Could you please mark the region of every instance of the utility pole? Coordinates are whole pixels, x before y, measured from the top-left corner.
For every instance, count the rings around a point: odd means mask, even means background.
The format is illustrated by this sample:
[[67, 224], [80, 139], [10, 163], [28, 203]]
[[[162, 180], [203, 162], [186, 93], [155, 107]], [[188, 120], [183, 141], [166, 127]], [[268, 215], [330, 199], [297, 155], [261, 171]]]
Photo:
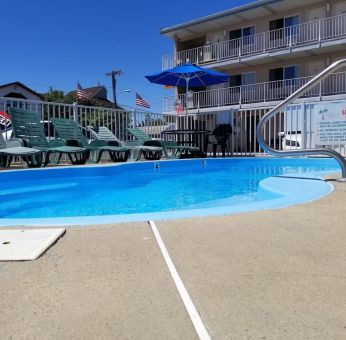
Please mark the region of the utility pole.
[[116, 89], [116, 77], [121, 75], [123, 72], [120, 70], [113, 70], [110, 72], [106, 73], [106, 76], [111, 76], [112, 80], [112, 86], [113, 98], [113, 102], [116, 108], [117, 106]]

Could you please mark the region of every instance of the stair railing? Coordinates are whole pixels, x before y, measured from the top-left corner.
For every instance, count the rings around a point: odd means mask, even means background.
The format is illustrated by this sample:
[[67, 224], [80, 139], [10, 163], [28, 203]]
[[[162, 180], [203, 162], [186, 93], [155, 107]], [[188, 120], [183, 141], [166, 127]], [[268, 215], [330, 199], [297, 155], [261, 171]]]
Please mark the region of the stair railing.
[[291, 156], [316, 155], [321, 154], [329, 156], [335, 159], [340, 164], [342, 171], [342, 179], [346, 181], [346, 160], [342, 155], [334, 150], [327, 148], [315, 148], [285, 151], [277, 150], [271, 147], [265, 142], [263, 134], [263, 129], [266, 123], [279, 112], [286, 108], [291, 102], [321, 82], [327, 77], [340, 68], [346, 65], [346, 58], [333, 63], [321, 72], [276, 106], [265, 114], [259, 122], [256, 129], [257, 139], [261, 148], [269, 154], [276, 156], [282, 156], [280, 157]]

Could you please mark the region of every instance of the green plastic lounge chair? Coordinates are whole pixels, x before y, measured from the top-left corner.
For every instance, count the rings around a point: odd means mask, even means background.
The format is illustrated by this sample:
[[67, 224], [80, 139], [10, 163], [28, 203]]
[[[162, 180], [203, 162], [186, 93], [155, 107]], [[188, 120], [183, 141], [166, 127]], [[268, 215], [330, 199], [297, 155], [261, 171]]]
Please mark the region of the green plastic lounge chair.
[[33, 148], [23, 147], [20, 140], [12, 139], [6, 142], [5, 141], [1, 132], [0, 133], [0, 165], [4, 167], [9, 167], [14, 157], [20, 157], [27, 163], [28, 167], [40, 167], [42, 163], [42, 151]]
[[163, 149], [162, 147], [148, 146], [141, 145], [140, 141], [120, 141], [108, 128], [103, 126], [101, 127], [92, 127], [88, 126], [89, 130], [92, 132], [96, 139], [101, 140], [107, 141], [108, 145], [112, 145], [114, 142], [123, 147], [126, 147], [130, 149], [131, 154], [130, 158], [136, 160], [136, 161], [140, 159], [143, 154], [145, 159], [150, 160], [158, 160], [161, 158]]
[[[48, 142], [45, 136], [43, 125], [41, 123], [37, 113], [22, 109], [16, 108], [9, 108], [7, 112], [11, 115], [11, 120], [14, 136], [22, 141], [25, 146], [31, 147], [43, 151], [44, 156], [43, 165], [44, 167], [50, 162], [59, 163], [62, 155], [67, 154], [72, 164], [85, 164], [88, 156], [86, 149], [79, 147], [66, 146], [64, 141], [56, 139]], [[50, 156], [57, 156], [54, 161], [50, 160]]]
[[180, 146], [174, 141], [165, 141], [158, 139], [153, 139], [141, 130], [137, 128], [127, 128], [127, 131], [138, 140], [145, 146], [157, 146], [162, 147], [164, 152], [165, 158], [188, 158], [199, 157], [200, 151], [199, 153], [199, 148], [195, 147], [187, 146]]
[[86, 149], [90, 152], [94, 154], [93, 161], [97, 163], [99, 162], [104, 152], [108, 152], [110, 157], [113, 162], [126, 162], [129, 156], [130, 152], [129, 148], [116, 145], [108, 145], [106, 141], [100, 140], [94, 140], [90, 144], [78, 126], [74, 121], [68, 119], [56, 118], [52, 118], [51, 121], [58, 136], [62, 139], [69, 145], [77, 145]]

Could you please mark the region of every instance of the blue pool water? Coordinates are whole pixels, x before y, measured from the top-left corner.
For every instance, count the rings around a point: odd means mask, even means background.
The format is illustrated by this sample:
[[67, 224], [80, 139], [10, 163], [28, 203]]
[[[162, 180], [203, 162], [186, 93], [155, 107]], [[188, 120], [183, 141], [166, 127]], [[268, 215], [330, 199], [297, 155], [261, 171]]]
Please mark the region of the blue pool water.
[[[100, 223], [104, 222], [163, 218], [217, 214], [282, 206], [316, 198], [330, 192], [331, 188], [328, 184], [322, 181], [286, 178], [291, 176], [296, 177], [316, 177], [322, 173], [339, 171], [339, 165], [332, 159], [296, 159], [248, 158], [246, 159], [218, 159], [175, 161], [149, 162], [104, 166], [57, 168], [0, 172], [1, 187], [0, 224], [51, 223], [67, 222], [79, 224], [79, 221]], [[273, 177], [283, 175], [287, 177]]]

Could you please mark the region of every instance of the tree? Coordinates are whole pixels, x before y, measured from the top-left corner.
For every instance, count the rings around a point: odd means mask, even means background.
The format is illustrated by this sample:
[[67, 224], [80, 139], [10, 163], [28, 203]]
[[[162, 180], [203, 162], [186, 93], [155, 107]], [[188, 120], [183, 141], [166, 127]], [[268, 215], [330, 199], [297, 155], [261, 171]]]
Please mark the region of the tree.
[[44, 98], [45, 101], [50, 102], [64, 103], [65, 101], [65, 97], [64, 92], [60, 90], [56, 90], [51, 87], [50, 87], [48, 92], [44, 94], [42, 94]]
[[69, 92], [65, 94], [64, 91], [60, 90], [52, 89], [54, 88], [50, 87], [48, 92], [41, 95], [43, 96], [45, 101], [49, 102], [62, 103], [71, 104], [76, 101], [75, 94], [75, 92]]
[[76, 93], [73, 91], [71, 92], [66, 93], [65, 98], [64, 96], [65, 100], [65, 103], [71, 104], [76, 101]]

